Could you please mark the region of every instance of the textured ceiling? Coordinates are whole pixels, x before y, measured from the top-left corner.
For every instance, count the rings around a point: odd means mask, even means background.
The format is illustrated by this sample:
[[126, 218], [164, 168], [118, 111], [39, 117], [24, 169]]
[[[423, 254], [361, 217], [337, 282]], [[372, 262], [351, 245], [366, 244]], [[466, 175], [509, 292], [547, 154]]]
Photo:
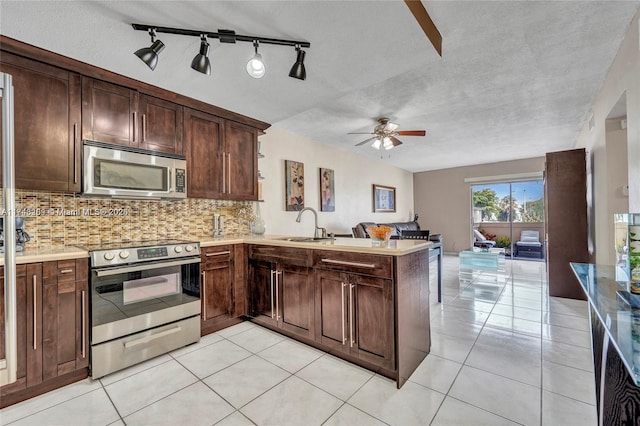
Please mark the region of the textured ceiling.
[[[273, 124], [296, 134], [412, 171], [420, 171], [540, 156], [549, 151], [572, 148], [640, 1], [422, 1], [443, 35], [443, 57], [437, 56], [403, 1], [188, 1], [105, 1], [0, 1], [0, 32], [4, 35]], [[296, 56], [293, 48], [264, 45], [260, 48], [268, 70], [264, 79], [254, 80], [243, 69], [252, 52], [251, 43], [221, 44], [211, 39], [212, 76], [205, 76], [188, 68], [199, 47], [199, 38], [159, 34], [166, 46], [155, 71], [151, 71], [131, 53], [149, 44], [147, 33], [131, 30], [131, 22], [204, 30], [231, 29], [243, 34], [310, 41], [306, 59], [307, 80], [303, 82], [286, 76]], [[426, 137], [400, 137], [404, 144], [390, 151], [376, 151], [368, 145], [354, 147], [367, 135], [346, 135], [350, 132], [371, 131], [378, 116], [388, 116], [403, 129], [427, 129]]]

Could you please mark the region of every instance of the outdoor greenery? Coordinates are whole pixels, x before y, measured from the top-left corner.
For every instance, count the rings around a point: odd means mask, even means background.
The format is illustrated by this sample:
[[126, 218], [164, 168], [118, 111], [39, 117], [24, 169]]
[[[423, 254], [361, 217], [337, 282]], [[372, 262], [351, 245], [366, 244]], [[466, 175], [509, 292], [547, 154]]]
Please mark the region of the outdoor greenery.
[[505, 236], [500, 236], [495, 239], [496, 243], [496, 246], [500, 248], [509, 248], [511, 244], [511, 241], [509, 237]]
[[509, 195], [499, 199], [495, 190], [487, 188], [473, 192], [473, 206], [482, 210], [482, 221], [517, 222], [544, 222], [544, 203], [543, 199], [528, 201], [523, 205], [517, 202], [515, 198]]

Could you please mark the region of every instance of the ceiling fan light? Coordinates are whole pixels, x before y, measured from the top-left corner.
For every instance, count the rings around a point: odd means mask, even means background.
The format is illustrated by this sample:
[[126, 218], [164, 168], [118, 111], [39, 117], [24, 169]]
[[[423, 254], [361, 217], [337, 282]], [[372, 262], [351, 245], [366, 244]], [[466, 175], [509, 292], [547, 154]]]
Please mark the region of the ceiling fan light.
[[379, 150], [381, 146], [381, 139], [377, 139], [373, 142], [372, 147]]
[[199, 72], [207, 75], [211, 75], [211, 66], [210, 61], [208, 57], [210, 46], [206, 39], [206, 36], [203, 35], [201, 39], [200, 51], [194, 58], [191, 63], [191, 68]]
[[266, 70], [261, 54], [258, 53], [258, 43], [256, 40], [254, 43], [255, 53], [253, 57], [249, 60], [246, 66], [247, 73], [254, 78], [262, 78], [265, 74]]
[[155, 29], [150, 29], [149, 32], [151, 39], [152, 43], [150, 47], [142, 48], [133, 53], [140, 59], [152, 70], [154, 70], [157, 64], [158, 60], [158, 56], [161, 51], [164, 50], [165, 46], [160, 40], [155, 40]]
[[387, 150], [391, 149], [394, 147], [393, 143], [390, 138], [386, 137], [383, 140], [383, 147]]
[[304, 60], [306, 52], [297, 47], [297, 58], [289, 73], [289, 77], [290, 77], [302, 80], [306, 80], [306, 69], [304, 64]]

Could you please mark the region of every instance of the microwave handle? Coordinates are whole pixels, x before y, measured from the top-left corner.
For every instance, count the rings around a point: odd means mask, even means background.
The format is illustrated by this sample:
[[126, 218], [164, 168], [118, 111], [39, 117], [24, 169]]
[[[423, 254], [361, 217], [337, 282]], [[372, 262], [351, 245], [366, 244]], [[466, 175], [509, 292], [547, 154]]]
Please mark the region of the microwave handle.
[[169, 174], [168, 172], [169, 180], [168, 185], [169, 193], [175, 192], [174, 191], [175, 189], [173, 185], [174, 180], [173, 179], [174, 172], [174, 168], [169, 168]]

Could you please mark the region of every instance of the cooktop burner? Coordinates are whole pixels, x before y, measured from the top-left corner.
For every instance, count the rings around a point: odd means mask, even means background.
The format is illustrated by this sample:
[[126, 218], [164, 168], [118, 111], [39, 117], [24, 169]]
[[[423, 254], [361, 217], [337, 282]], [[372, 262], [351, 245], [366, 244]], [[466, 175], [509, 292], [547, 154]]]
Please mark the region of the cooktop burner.
[[150, 240], [93, 244], [79, 247], [90, 252], [91, 266], [95, 268], [100, 267], [154, 261], [199, 256], [200, 252], [199, 243], [195, 242], [171, 239], [164, 240]]

